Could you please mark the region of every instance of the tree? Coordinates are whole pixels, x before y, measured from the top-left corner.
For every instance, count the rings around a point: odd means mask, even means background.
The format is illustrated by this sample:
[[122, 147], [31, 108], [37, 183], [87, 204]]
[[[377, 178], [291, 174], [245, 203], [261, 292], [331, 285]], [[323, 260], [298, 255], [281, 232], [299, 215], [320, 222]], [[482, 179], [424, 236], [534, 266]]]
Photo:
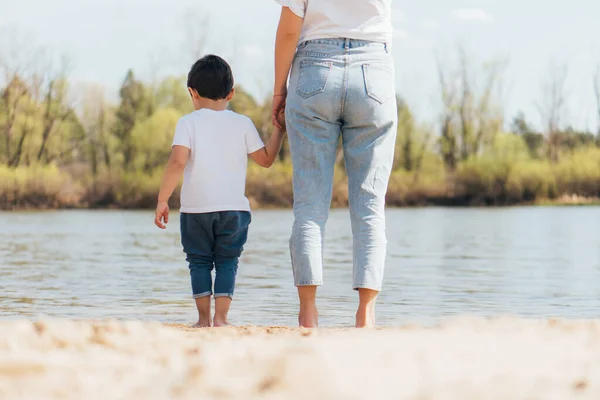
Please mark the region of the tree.
[[42, 106], [44, 110], [42, 122], [42, 136], [36, 158], [38, 162], [46, 162], [51, 158], [48, 148], [48, 143], [52, 140], [52, 136], [60, 132], [61, 125], [69, 119], [73, 122], [78, 123], [71, 106], [68, 103], [67, 97], [69, 88], [67, 78], [64, 69], [56, 75], [50, 76], [47, 80], [44, 98], [42, 102]]
[[600, 146], [600, 62], [597, 62], [594, 74], [594, 91], [596, 102], [597, 124], [596, 131], [598, 143]]
[[[10, 72], [5, 70], [5, 77], [9, 83], [2, 89], [0, 96], [0, 108], [3, 112], [2, 125], [2, 132], [4, 137], [3, 144], [3, 163], [9, 166], [13, 166], [20, 157], [22, 150], [28, 131], [18, 132], [21, 119], [21, 117], [29, 107], [30, 99], [30, 89], [24, 80], [15, 72]], [[20, 133], [20, 137], [16, 136]]]
[[136, 125], [132, 133], [132, 143], [136, 154], [134, 167], [136, 171], [142, 171], [150, 175], [158, 167], [164, 166], [169, 156], [171, 149], [171, 145], [177, 122], [181, 114], [176, 110], [168, 108], [164, 108], [157, 111], [150, 117]]
[[521, 136], [525, 142], [529, 150], [530, 156], [534, 158], [540, 158], [544, 144], [544, 135], [534, 131], [526, 120], [524, 113], [521, 110], [513, 119], [511, 125], [511, 131], [515, 134]]
[[415, 122], [409, 107], [403, 99], [399, 98], [397, 99], [398, 115], [398, 123], [397, 138], [395, 156], [396, 159], [394, 164], [398, 167], [410, 172], [415, 168], [414, 162], [415, 132]]
[[440, 116], [440, 126], [441, 132], [439, 142], [440, 146], [440, 150], [446, 171], [452, 172], [456, 169], [457, 163], [457, 154], [456, 149], [457, 143], [455, 127], [455, 105], [457, 93], [456, 94], [455, 84], [446, 72], [442, 66], [443, 65], [440, 59], [436, 58], [437, 67], [442, 107], [442, 112]]
[[186, 114], [194, 110], [193, 109], [191, 98], [187, 90], [187, 83], [185, 77], [167, 77], [158, 83], [157, 87], [154, 90], [154, 106], [157, 108], [170, 108], [178, 111], [182, 114]]
[[129, 70], [119, 92], [121, 101], [116, 113], [116, 121], [114, 127], [114, 134], [119, 141], [121, 150], [123, 155], [123, 166], [125, 170], [130, 170], [135, 155], [134, 148], [131, 136], [136, 123], [142, 121], [151, 115], [153, 111], [153, 106], [147, 90], [143, 83], [136, 79], [133, 71]]
[[568, 77], [568, 69], [566, 64], [552, 64], [550, 68], [548, 76], [542, 85], [542, 101], [538, 103], [538, 109], [540, 113], [543, 125], [548, 141], [548, 157], [552, 163], [557, 163], [559, 159], [559, 151], [561, 135], [561, 126], [566, 113], [566, 100], [567, 96], [566, 89], [566, 85]]
[[499, 100], [506, 62], [500, 61], [486, 63], [482, 65], [483, 78], [479, 76], [472, 67], [463, 48], [459, 46], [459, 65], [457, 70], [448, 72], [444, 66], [449, 64], [437, 60], [437, 65], [443, 109], [440, 119], [441, 134], [440, 139], [441, 151], [447, 171], [453, 171], [456, 167], [458, 160], [464, 161], [477, 154], [481, 151], [484, 145], [491, 145], [494, 137], [501, 129], [503, 122], [503, 112]]
[[85, 134], [86, 142], [87, 160], [90, 164], [92, 176], [96, 177], [102, 164], [106, 170], [110, 170], [111, 166], [112, 154], [114, 150], [113, 139], [109, 128], [114, 117], [110, 106], [107, 104], [103, 88], [96, 86], [88, 86], [80, 89], [83, 94], [83, 103], [80, 112], [80, 116]]

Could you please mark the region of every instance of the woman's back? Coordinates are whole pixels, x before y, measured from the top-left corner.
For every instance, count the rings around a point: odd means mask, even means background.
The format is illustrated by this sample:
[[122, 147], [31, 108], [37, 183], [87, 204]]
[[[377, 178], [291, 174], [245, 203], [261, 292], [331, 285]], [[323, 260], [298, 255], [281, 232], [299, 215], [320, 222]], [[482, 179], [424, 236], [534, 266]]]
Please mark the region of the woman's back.
[[273, 115], [277, 116], [284, 107], [293, 167], [294, 209], [294, 224], [290, 241], [292, 268], [300, 302], [299, 325], [306, 327], [318, 327], [318, 312], [316, 306], [317, 287], [323, 284], [323, 255], [324, 233], [332, 196], [338, 146], [341, 138], [348, 181], [348, 198], [353, 236], [353, 261], [352, 288], [359, 292], [359, 305], [356, 315], [356, 327], [373, 327], [375, 323], [374, 302], [382, 288], [387, 241], [385, 231], [385, 197], [394, 156], [397, 121], [393, 61], [388, 45], [392, 40], [391, 0], [276, 0], [283, 6], [276, 40]]
[[391, 6], [392, 0], [276, 0], [282, 5], [288, 7], [296, 14], [304, 19], [300, 41], [329, 38], [345, 38], [390, 43], [392, 39]]

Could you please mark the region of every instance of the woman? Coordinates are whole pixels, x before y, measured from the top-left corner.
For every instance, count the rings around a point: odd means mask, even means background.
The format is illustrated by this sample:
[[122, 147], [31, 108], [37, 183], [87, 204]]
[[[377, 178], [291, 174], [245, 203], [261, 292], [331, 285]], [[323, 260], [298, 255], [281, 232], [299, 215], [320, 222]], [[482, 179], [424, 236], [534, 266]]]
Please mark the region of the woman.
[[[275, 60], [275, 82], [273, 102], [273, 123], [278, 126], [275, 116], [284, 107], [294, 172], [293, 178], [295, 219], [290, 244], [293, 271], [300, 301], [299, 324], [304, 327], [317, 327], [316, 290], [323, 283], [322, 260], [324, 230], [331, 202], [336, 151], [341, 136], [348, 180], [349, 204], [353, 235], [353, 288], [359, 292], [359, 305], [356, 317], [356, 327], [373, 327], [375, 323], [375, 302], [382, 285], [387, 242], [385, 232], [385, 197], [394, 155], [397, 118], [393, 63], [389, 47], [392, 37], [391, 0], [276, 0], [282, 7], [276, 41]], [[286, 86], [289, 74], [289, 92]]]

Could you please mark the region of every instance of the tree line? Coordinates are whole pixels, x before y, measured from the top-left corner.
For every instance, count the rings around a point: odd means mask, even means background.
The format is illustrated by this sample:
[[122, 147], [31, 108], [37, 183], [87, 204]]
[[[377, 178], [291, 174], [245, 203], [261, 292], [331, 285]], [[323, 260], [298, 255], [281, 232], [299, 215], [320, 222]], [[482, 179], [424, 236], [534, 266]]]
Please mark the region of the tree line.
[[[152, 207], [160, 180], [160, 172], [168, 156], [175, 125], [180, 116], [192, 111], [184, 77], [169, 77], [153, 82], [142, 81], [132, 69], [126, 73], [116, 102], [110, 102], [101, 86], [73, 87], [65, 68], [35, 68], [0, 58], [0, 208], [43, 207]], [[568, 69], [563, 66], [551, 69], [543, 88], [543, 101], [537, 105], [543, 124], [541, 131], [534, 129], [527, 115], [520, 113], [507, 122], [503, 105], [503, 90], [506, 62], [471, 63], [463, 49], [458, 49], [459, 61], [452, 69], [438, 61], [439, 101], [439, 118], [428, 123], [416, 119], [407, 101], [398, 96], [398, 130], [395, 161], [388, 196], [390, 205], [456, 204], [460, 205], [509, 204], [557, 199], [574, 195], [584, 199], [600, 197], [600, 128], [596, 132], [574, 129], [566, 119]], [[290, 206], [292, 201], [289, 150], [286, 143], [281, 151], [279, 164], [271, 171], [262, 174], [250, 167], [248, 183], [248, 195], [260, 206]], [[259, 100], [239, 86], [229, 108], [251, 118], [264, 139], [271, 133], [269, 100]], [[347, 205], [343, 158], [341, 150], [338, 159], [334, 205]], [[596, 95], [598, 118], [600, 122], [600, 66], [590, 80], [590, 87]]]

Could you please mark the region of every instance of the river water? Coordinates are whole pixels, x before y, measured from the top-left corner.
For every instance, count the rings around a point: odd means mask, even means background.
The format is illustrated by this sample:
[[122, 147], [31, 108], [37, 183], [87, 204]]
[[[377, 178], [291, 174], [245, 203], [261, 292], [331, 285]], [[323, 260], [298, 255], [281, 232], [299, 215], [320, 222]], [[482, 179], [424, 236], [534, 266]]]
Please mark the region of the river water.
[[[385, 284], [377, 309], [379, 326], [396, 326], [414, 322], [429, 324], [446, 317], [463, 315], [586, 318], [597, 318], [600, 314], [600, 207], [518, 207], [486, 209], [451, 209], [445, 208], [393, 209], [388, 211], [388, 259]], [[195, 311], [191, 296], [188, 270], [179, 240], [178, 216], [174, 214], [166, 232], [154, 227], [152, 212], [124, 211], [58, 211], [54, 212], [0, 213], [0, 319], [72, 318], [81, 319], [115, 318], [178, 323], [194, 323]], [[255, 211], [246, 250], [241, 260], [235, 299], [230, 316], [234, 324], [295, 326], [297, 301], [289, 260], [288, 241], [293, 219], [291, 211]], [[351, 288], [351, 232], [347, 210], [334, 210], [328, 224], [325, 258], [325, 284], [318, 294], [322, 326], [352, 326], [357, 297]]]

